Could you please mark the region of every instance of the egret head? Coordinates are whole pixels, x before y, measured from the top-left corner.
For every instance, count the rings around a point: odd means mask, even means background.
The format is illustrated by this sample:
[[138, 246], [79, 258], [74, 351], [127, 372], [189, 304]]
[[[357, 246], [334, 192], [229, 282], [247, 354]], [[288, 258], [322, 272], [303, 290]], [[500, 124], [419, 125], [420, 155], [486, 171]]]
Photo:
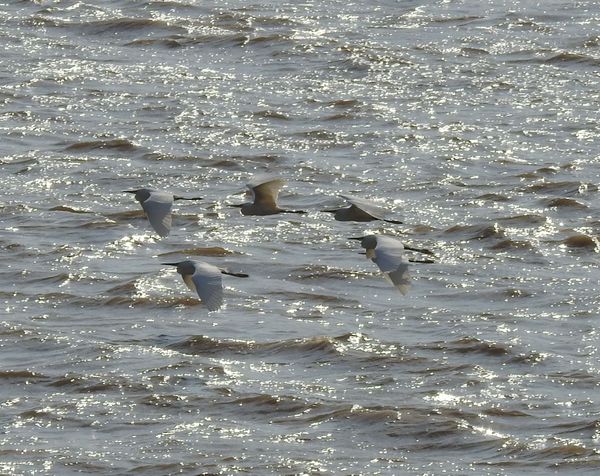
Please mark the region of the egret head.
[[240, 207], [242, 215], [252, 215], [255, 207], [254, 208], [254, 203], [249, 202], [247, 203], [242, 203]]
[[254, 210], [254, 204], [250, 202], [246, 203], [238, 204], [233, 204], [229, 205], [230, 207], [239, 208], [243, 216], [244, 215], [252, 215]]
[[131, 193], [135, 194], [135, 199], [141, 203], [142, 203], [149, 198], [151, 194], [151, 190], [149, 189], [139, 189], [137, 190], [126, 190], [123, 192], [127, 193]]
[[189, 275], [193, 275], [196, 270], [194, 262], [190, 261], [190, 260], [183, 261], [175, 263], [161, 263], [164, 265], [177, 266], [177, 271], [180, 275], [184, 276]]
[[357, 240], [361, 241], [361, 246], [367, 250], [371, 249], [375, 249], [377, 244], [377, 237], [374, 235], [367, 235], [363, 237], [357, 237], [351, 238], [349, 239]]
[[334, 219], [340, 221], [353, 221], [353, 216], [351, 208], [345, 207], [347, 208], [340, 208], [336, 210], [331, 210], [334, 214]]

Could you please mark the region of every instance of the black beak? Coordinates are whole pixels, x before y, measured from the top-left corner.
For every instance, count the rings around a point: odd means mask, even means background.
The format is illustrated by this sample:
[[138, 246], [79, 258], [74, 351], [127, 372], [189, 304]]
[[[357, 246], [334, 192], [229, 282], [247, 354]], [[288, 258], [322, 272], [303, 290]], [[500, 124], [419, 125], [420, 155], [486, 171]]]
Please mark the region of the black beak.
[[352, 240], [356, 240], [360, 241], [364, 238], [362, 237], [350, 237], [347, 239]]
[[134, 194], [138, 192], [135, 190], [124, 190], [123, 193], [132, 193]]
[[329, 213], [335, 213], [340, 209], [325, 209], [327, 210], [322, 210], [322, 212]]
[[359, 252], [358, 254], [364, 255], [368, 254], [365, 252]]
[[162, 265], [177, 266], [180, 264], [178, 263], [161, 263]]
[[407, 250], [413, 251], [428, 255], [435, 256], [435, 254], [430, 250], [422, 248], [417, 248], [405, 245], [404, 244], [404, 248]]
[[203, 198], [201, 197], [184, 197], [175, 195], [174, 198], [174, 200], [188, 200], [192, 201], [203, 200]]
[[244, 205], [242, 204], [230, 204], [229, 207], [240, 208]]
[[241, 273], [231, 272], [227, 270], [221, 270], [221, 273], [224, 274], [232, 276], [244, 278], [248, 278], [249, 276], [249, 275], [245, 273]]

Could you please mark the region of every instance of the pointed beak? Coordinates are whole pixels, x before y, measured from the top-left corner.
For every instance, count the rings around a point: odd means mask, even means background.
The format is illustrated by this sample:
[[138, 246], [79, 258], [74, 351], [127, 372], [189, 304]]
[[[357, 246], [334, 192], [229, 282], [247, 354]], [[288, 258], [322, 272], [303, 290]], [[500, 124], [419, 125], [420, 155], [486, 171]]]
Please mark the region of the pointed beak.
[[418, 252], [420, 253], [434, 256], [435, 254], [430, 250], [422, 248], [417, 248], [405, 245], [404, 246], [405, 250], [408, 250]]
[[240, 208], [244, 205], [242, 204], [230, 204], [229, 207], [238, 208]]
[[138, 192], [135, 190], [125, 190], [121, 192], [126, 193], [132, 193], [134, 194]]
[[325, 209], [327, 210], [322, 210], [322, 212], [329, 213], [335, 213], [339, 210], [337, 209]]
[[173, 196], [174, 200], [187, 200], [192, 201], [203, 200], [203, 198], [201, 197], [186, 197], [175, 195]]
[[162, 265], [177, 266], [180, 264], [178, 263], [161, 263]]
[[362, 255], [366, 255], [368, 253], [364, 252], [358, 252], [358, 254]]
[[352, 240], [356, 240], [360, 241], [364, 238], [362, 237], [350, 237], [347, 239]]

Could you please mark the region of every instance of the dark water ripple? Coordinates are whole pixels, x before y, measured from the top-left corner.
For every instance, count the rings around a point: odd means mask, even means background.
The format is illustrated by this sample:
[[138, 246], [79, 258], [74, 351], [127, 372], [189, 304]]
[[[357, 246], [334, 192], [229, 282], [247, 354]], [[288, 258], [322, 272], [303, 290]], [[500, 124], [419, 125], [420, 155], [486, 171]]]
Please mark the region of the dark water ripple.
[[[1, 182], [0, 363], [0, 474], [463, 474], [598, 473], [598, 249], [598, 105], [597, 3], [451, 2], [270, 3], [114, 0], [103, 2], [10, 2], [0, 23], [4, 69], [0, 73]], [[400, 297], [347, 239], [367, 232], [386, 233], [435, 252], [434, 264], [412, 264], [413, 289]], [[210, 315], [161, 262], [188, 256], [250, 273], [250, 280], [225, 279], [226, 309]], [[242, 217], [229, 205], [243, 202], [244, 182], [251, 174], [277, 171], [289, 180], [280, 197], [286, 207], [307, 210], [304, 216]], [[142, 212], [125, 190], [143, 185], [205, 197], [202, 202], [175, 203], [172, 236], [160, 241], [149, 231]], [[339, 193], [373, 198], [405, 224], [335, 222], [322, 210], [342, 205]]]

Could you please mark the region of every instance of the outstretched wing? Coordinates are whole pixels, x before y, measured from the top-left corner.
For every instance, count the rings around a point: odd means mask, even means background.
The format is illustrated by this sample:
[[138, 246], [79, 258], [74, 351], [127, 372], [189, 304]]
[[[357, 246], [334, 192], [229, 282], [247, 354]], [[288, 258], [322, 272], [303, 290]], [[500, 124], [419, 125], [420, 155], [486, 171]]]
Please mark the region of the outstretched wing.
[[384, 277], [392, 284], [405, 296], [409, 290], [411, 286], [411, 276], [408, 270], [408, 261], [405, 257], [407, 263], [401, 263], [395, 271], [388, 273], [384, 273]]
[[347, 195], [338, 195], [344, 199], [350, 204], [366, 213], [374, 218], [381, 220], [385, 219], [387, 211], [378, 205], [374, 202], [369, 200], [351, 196]]
[[162, 192], [152, 191], [149, 198], [142, 202], [142, 206], [152, 227], [162, 237], [168, 236], [170, 232], [172, 219], [171, 216], [171, 211], [173, 203], [173, 195], [166, 192]]
[[285, 182], [283, 179], [271, 176], [260, 176], [255, 178], [246, 185], [253, 194], [253, 202], [258, 205], [262, 205], [273, 208], [277, 207], [277, 202], [279, 193]]
[[375, 255], [372, 259], [383, 272], [391, 272], [396, 270], [401, 263], [408, 261], [404, 253], [404, 247], [401, 241], [391, 237], [378, 235], [377, 238], [377, 244], [374, 251]]
[[372, 259], [384, 274], [385, 278], [395, 286], [403, 294], [407, 293], [411, 284], [411, 276], [408, 271], [409, 267], [409, 263], [408, 259], [404, 254], [404, 248], [401, 241], [390, 237], [377, 236], [377, 245], [374, 251], [375, 255]]
[[193, 283], [196, 291], [201, 300], [210, 311], [218, 310], [223, 305], [223, 297], [222, 276], [221, 272], [217, 267], [204, 263], [196, 263], [196, 272], [190, 277]]

